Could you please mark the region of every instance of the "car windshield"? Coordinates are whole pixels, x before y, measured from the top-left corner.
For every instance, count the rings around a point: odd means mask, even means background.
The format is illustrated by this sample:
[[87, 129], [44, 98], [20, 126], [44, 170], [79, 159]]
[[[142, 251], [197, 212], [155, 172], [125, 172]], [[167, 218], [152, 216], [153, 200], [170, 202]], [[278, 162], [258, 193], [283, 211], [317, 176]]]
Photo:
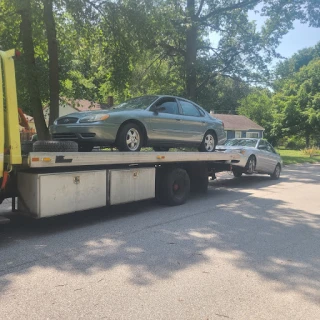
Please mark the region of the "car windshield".
[[255, 147], [258, 141], [257, 139], [229, 139], [231, 140], [227, 140], [225, 143], [226, 146], [240, 146]]
[[117, 108], [126, 109], [145, 109], [151, 105], [158, 97], [159, 96], [141, 96], [143, 97], [138, 97], [131, 99], [128, 100], [113, 107], [113, 109], [119, 109]]

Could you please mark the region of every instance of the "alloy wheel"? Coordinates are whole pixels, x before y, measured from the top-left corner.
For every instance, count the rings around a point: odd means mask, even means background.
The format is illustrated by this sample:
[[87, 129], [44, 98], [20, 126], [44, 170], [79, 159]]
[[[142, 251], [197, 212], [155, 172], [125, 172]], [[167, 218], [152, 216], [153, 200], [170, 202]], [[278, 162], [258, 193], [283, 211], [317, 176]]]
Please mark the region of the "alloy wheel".
[[133, 128], [132, 128], [130, 129], [129, 129], [126, 135], [126, 143], [130, 151], [135, 151], [139, 148], [140, 142], [140, 135], [137, 129]]
[[204, 144], [206, 151], [210, 152], [214, 150], [215, 146], [215, 139], [212, 134], [210, 134], [210, 133], [206, 135], [204, 140]]

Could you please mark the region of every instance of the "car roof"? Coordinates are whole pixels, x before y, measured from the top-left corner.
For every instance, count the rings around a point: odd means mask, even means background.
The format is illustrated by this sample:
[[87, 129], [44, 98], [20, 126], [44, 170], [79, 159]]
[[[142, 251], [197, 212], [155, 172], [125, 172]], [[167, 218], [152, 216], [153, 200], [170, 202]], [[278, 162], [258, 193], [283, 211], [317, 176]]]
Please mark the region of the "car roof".
[[[208, 111], [206, 109], [195, 102], [191, 100], [180, 96], [170, 95], [148, 95], [151, 96], [158, 96], [159, 98], [164, 97], [174, 98], [184, 100], [192, 103], [193, 104], [194, 104], [202, 109], [206, 112], [208, 113]], [[146, 96], [148, 96], [147, 94]]]
[[206, 109], [195, 102], [189, 99], [178, 96], [173, 95], [159, 94], [146, 94], [148, 95], [143, 95], [135, 97], [130, 98], [133, 99], [141, 97], [150, 97], [165, 98], [172, 98], [179, 99], [190, 102], [198, 107], [203, 111], [208, 114], [210, 114], [209, 113]]

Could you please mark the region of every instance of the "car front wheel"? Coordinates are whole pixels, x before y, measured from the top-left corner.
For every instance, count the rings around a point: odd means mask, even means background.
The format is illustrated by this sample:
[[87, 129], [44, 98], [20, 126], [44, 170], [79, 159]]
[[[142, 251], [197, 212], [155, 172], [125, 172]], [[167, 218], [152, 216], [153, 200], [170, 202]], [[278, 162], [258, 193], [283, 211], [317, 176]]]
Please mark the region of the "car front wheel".
[[246, 168], [246, 174], [253, 174], [255, 172], [256, 168], [256, 160], [254, 156], [250, 156], [247, 163]]
[[240, 178], [242, 176], [242, 172], [238, 171], [233, 171], [233, 174], [235, 178]]
[[272, 179], [277, 180], [280, 178], [281, 171], [281, 167], [279, 163], [278, 163], [275, 168], [274, 172], [270, 175]]
[[142, 131], [138, 125], [134, 123], [129, 123], [120, 128], [120, 129], [117, 141], [117, 148], [121, 151], [129, 151], [131, 152], [140, 151], [141, 147], [142, 147], [143, 135]]

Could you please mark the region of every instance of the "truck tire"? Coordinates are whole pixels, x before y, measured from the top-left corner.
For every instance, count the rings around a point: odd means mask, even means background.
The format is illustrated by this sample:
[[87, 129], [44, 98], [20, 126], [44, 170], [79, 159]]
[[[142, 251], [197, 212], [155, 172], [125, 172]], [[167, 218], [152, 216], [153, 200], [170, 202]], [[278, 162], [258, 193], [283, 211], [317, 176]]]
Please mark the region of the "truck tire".
[[189, 196], [190, 192], [190, 179], [188, 174], [185, 169], [177, 168], [167, 169], [169, 170], [162, 169], [157, 176], [156, 198], [160, 203], [172, 206], [175, 206], [184, 204]]
[[193, 164], [187, 169], [188, 175], [189, 173], [191, 188], [190, 186], [191, 192], [198, 193], [206, 193], [208, 190], [209, 181], [208, 178], [209, 175], [207, 166], [204, 164], [199, 165], [197, 164]]
[[78, 145], [76, 142], [72, 141], [36, 141], [33, 145], [33, 151], [36, 152], [78, 152]]

